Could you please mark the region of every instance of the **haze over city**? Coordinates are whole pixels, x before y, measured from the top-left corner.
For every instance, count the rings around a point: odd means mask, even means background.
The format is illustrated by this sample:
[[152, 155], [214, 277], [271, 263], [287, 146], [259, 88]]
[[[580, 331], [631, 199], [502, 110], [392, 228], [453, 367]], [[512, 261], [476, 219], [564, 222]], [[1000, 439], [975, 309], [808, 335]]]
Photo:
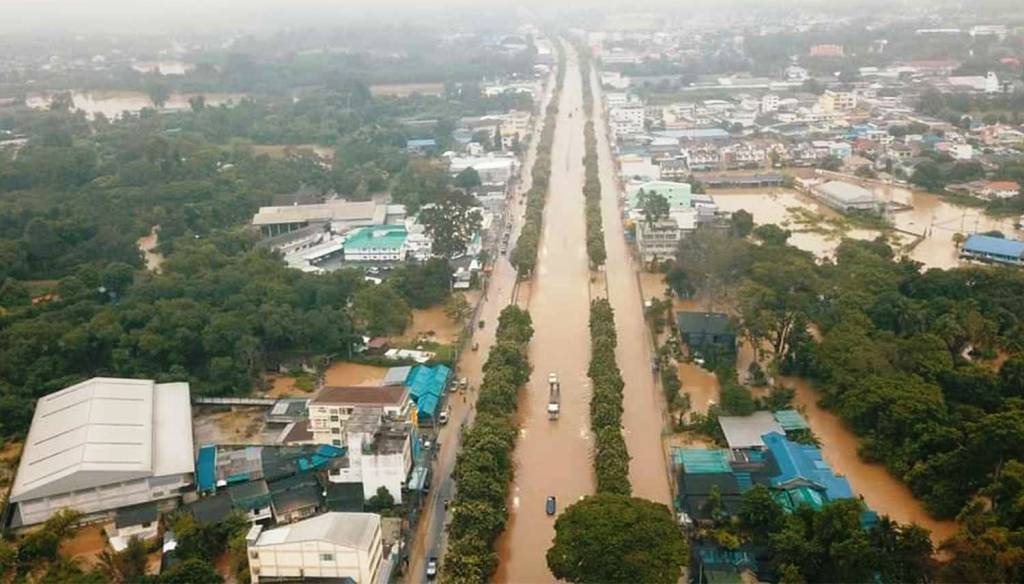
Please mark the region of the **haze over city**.
[[633, 0], [500, 1], [326, 0], [0, 0], [0, 581], [77, 583], [346, 581], [359, 583], [1020, 582], [1024, 574], [1024, 7], [1019, 1]]

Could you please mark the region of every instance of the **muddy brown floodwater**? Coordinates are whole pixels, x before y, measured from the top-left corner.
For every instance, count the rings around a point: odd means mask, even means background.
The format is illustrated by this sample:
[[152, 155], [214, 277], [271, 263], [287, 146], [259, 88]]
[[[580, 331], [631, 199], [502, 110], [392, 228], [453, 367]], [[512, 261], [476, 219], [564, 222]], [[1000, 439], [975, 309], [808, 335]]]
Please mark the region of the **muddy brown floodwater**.
[[956, 532], [956, 524], [952, 521], [940, 521], [931, 517], [905, 484], [890, 474], [883, 465], [865, 462], [858, 455], [859, 441], [837, 416], [821, 408], [817, 402], [819, 396], [807, 381], [799, 378], [780, 377], [780, 385], [795, 389], [794, 404], [803, 409], [811, 429], [820, 442], [824, 458], [837, 472], [848, 479], [855, 493], [862, 495], [866, 503], [872, 510], [903, 523], [915, 523], [929, 530], [933, 542], [936, 546]]
[[147, 235], [140, 238], [137, 242], [137, 246], [143, 254], [146, 267], [149, 271], [159, 271], [161, 265], [164, 259], [161, 253], [157, 251], [159, 232], [159, 226], [154, 226]]
[[631, 458], [629, 476], [634, 495], [667, 505], [672, 504], [668, 459], [662, 446], [662, 432], [666, 425], [666, 406], [651, 366], [653, 358], [652, 338], [643, 314], [643, 299], [637, 267], [625, 238], [619, 204], [619, 191], [610, 148], [601, 118], [604, 114], [599, 77], [595, 72], [590, 75], [594, 99], [602, 199], [602, 215], [607, 250], [606, 279], [609, 300], [614, 310], [618, 343], [615, 355], [625, 383], [623, 407], [623, 426], [627, 448]]
[[[1012, 218], [1001, 218], [985, 215], [981, 209], [954, 204], [937, 195], [895, 186], [877, 185], [871, 188], [878, 200], [908, 205], [910, 209], [892, 213], [892, 224], [898, 231], [891, 234], [896, 245], [910, 245], [919, 236], [923, 238], [910, 251], [909, 256], [929, 268], [951, 268], [960, 265], [957, 247], [953, 239], [956, 233], [970, 234], [976, 232], [999, 231], [1011, 237], [1020, 236]], [[756, 224], [773, 223], [794, 231], [789, 241], [794, 246], [813, 253], [819, 258], [832, 257], [842, 237], [870, 240], [881, 234], [879, 230], [856, 228], [828, 233], [809, 225], [800, 225], [797, 220], [798, 208], [828, 218], [838, 218], [836, 212], [818, 203], [808, 196], [791, 189], [712, 190], [712, 195], [722, 210], [732, 212], [743, 208], [752, 214]]]
[[[554, 536], [554, 518], [545, 514], [545, 499], [553, 494], [557, 499], [558, 510], [594, 491], [589, 408], [591, 389], [586, 373], [589, 359], [588, 307], [588, 266], [585, 245], [582, 189], [583, 123], [580, 73], [575, 55], [570, 49], [554, 139], [551, 181], [536, 272], [530, 290], [529, 310], [536, 330], [528, 354], [534, 371], [528, 384], [521, 392], [518, 409], [521, 431], [514, 453], [515, 475], [509, 498], [509, 522], [497, 545], [500, 562], [496, 582], [531, 583], [554, 581], [544, 558]], [[547, 377], [553, 371], [561, 380], [561, 418], [555, 421], [547, 420], [548, 387]]]

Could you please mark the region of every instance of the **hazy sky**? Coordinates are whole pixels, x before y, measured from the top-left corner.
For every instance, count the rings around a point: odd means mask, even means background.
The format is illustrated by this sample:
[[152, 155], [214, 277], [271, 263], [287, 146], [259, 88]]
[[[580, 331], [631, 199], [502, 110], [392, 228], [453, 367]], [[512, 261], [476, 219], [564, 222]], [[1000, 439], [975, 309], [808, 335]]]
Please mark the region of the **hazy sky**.
[[[527, 15], [536, 12], [575, 10], [591, 14], [612, 11], [629, 11], [664, 8], [677, 12], [701, 13], [713, 8], [744, 5], [785, 10], [798, 6], [826, 6], [844, 8], [865, 3], [878, 5], [882, 0], [849, 0], [840, 3], [828, 0], [404, 0], [0, 0], [0, 31], [28, 33], [41, 30], [58, 33], [103, 31], [142, 32], [161, 30], [168, 32], [181, 29], [206, 30], [213, 28], [275, 28], [292, 25], [326, 25], [364, 20], [387, 21], [415, 21], [424, 17], [435, 23], [467, 15]], [[884, 4], [892, 10], [897, 5], [917, 1], [919, 5], [931, 6], [955, 0], [892, 0]], [[967, 6], [982, 0], [967, 0]]]

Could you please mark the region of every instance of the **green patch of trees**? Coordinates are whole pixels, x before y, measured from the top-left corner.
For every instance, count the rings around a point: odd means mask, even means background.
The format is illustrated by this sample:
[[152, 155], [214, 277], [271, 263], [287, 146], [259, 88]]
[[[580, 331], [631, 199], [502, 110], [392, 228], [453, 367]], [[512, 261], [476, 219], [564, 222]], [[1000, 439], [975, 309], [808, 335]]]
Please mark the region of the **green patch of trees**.
[[621, 423], [624, 383], [615, 356], [617, 341], [613, 310], [608, 300], [603, 298], [592, 301], [590, 311], [591, 358], [588, 373], [592, 383], [591, 414], [591, 429], [595, 435], [594, 462], [598, 493], [631, 494], [629, 478], [629, 456], [622, 432]]
[[[1008, 267], [976, 267], [922, 270], [920, 265], [897, 257], [884, 241], [843, 240], [833, 260], [817, 264], [808, 254], [770, 236], [763, 245], [698, 236], [681, 248], [677, 267], [698, 280], [705, 275], [737, 290], [741, 331], [767, 352], [780, 373], [810, 376], [821, 394], [822, 404], [837, 413], [861, 439], [860, 454], [869, 460], [882, 463], [939, 517], [960, 517], [961, 532], [947, 545], [952, 559], [945, 567], [957, 580], [978, 581], [1013, 578], [1019, 569], [1002, 561], [1024, 549], [1024, 529], [1012, 511], [1016, 482], [1003, 478], [1024, 460], [1024, 377], [1024, 273]], [[976, 507], [974, 500], [999, 492], [999, 505]], [[693, 258], [717, 256], [719, 264], [694, 265]], [[998, 366], [991, 359], [1001, 352], [1005, 360]]]
[[584, 130], [585, 153], [583, 158], [584, 174], [583, 192], [585, 204], [586, 245], [591, 269], [595, 269], [604, 264], [607, 257], [601, 211], [601, 188], [595, 128], [594, 122], [590, 120], [593, 110], [593, 96], [591, 84], [591, 72], [589, 48], [581, 47], [577, 49], [580, 56], [580, 68], [582, 79], [582, 90], [584, 110], [588, 118]]
[[687, 544], [670, 511], [666, 506], [642, 499], [611, 493], [600, 493], [585, 498], [569, 506], [556, 520], [554, 542], [546, 554], [547, 565], [557, 579], [577, 583], [673, 583], [679, 580], [681, 569], [688, 559]]
[[456, 495], [451, 505], [452, 520], [448, 526], [449, 543], [441, 576], [443, 582], [464, 583], [489, 581], [497, 567], [498, 559], [493, 545], [504, 528], [508, 515], [506, 500], [514, 469], [512, 455], [518, 431], [515, 417], [518, 390], [528, 381], [531, 370], [526, 353], [534, 329], [529, 314], [515, 306], [508, 306], [500, 314], [495, 343], [484, 366], [484, 375], [477, 404], [477, 415], [473, 424], [465, 433], [453, 474], [457, 485]]
[[555, 87], [545, 113], [545, 119], [538, 143], [534, 165], [531, 171], [531, 187], [526, 194], [526, 208], [523, 225], [510, 256], [510, 261], [516, 268], [520, 278], [527, 278], [535, 269], [543, 221], [543, 212], [550, 184], [551, 166], [551, 158], [558, 107], [558, 103], [564, 83], [566, 58], [561, 43], [556, 43], [558, 54], [558, 61]]

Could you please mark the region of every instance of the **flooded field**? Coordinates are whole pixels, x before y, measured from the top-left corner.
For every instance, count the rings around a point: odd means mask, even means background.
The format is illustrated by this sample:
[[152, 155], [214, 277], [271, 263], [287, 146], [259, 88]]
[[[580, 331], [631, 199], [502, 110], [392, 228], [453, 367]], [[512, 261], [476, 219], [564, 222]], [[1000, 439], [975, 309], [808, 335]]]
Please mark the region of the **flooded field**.
[[[91, 118], [99, 112], [109, 118], [119, 117], [124, 111], [137, 112], [145, 108], [153, 108], [154, 104], [146, 93], [133, 91], [73, 91], [72, 96], [75, 108], [82, 110]], [[207, 106], [216, 106], [240, 101], [246, 95], [238, 94], [209, 93], [203, 95]], [[199, 94], [172, 94], [164, 105], [162, 110], [185, 110], [190, 108], [189, 99]], [[49, 107], [53, 92], [30, 94], [26, 99], [26, 105], [32, 108], [45, 109]]]
[[[959, 265], [954, 235], [995, 230], [1011, 235], [1016, 234], [1013, 218], [997, 218], [986, 215], [980, 208], [967, 207], [953, 204], [936, 195], [894, 186], [877, 186], [872, 188], [879, 200], [909, 205], [911, 209], [892, 213], [893, 226], [898, 232], [890, 233], [891, 241], [897, 245], [910, 245], [919, 236], [924, 238], [910, 251], [910, 257], [928, 267], [949, 268]], [[855, 228], [840, 228], [835, 225], [844, 223], [839, 214], [805, 195], [789, 189], [712, 190], [712, 195], [722, 210], [731, 212], [742, 209], [752, 213], [756, 224], [773, 223], [794, 232], [789, 241], [792, 245], [813, 253], [819, 258], [832, 257], [842, 237], [870, 240], [881, 234], [879, 230]], [[809, 224], [805, 220], [813, 215], [836, 220]]]
[[[665, 451], [662, 446], [662, 432], [667, 423], [667, 409], [654, 371], [651, 366], [654, 355], [652, 338], [644, 318], [643, 295], [631, 248], [625, 239], [618, 202], [619, 196], [611, 152], [604, 132], [597, 132], [597, 136], [602, 194], [602, 211], [607, 253], [606, 277], [609, 300], [615, 311], [615, 322], [618, 339], [616, 356], [625, 384], [623, 422], [626, 445], [631, 458], [629, 475], [634, 495], [667, 505], [672, 503], [671, 484]], [[597, 75], [591, 75], [595, 100], [595, 116], [603, 116]]]
[[[411, 344], [420, 341], [427, 341], [445, 344], [454, 344], [466, 324], [453, 322], [446, 314], [444, 305], [439, 305], [424, 309], [413, 309], [412, 314], [412, 323], [401, 336], [391, 339], [399, 343]], [[477, 303], [481, 293], [476, 290], [463, 293], [463, 295], [471, 307]]]
[[[556, 496], [559, 511], [580, 497], [593, 492], [592, 443], [589, 422], [590, 383], [586, 373], [589, 360], [588, 323], [588, 289], [589, 269], [585, 248], [582, 190], [583, 115], [568, 116], [581, 107], [580, 74], [573, 56], [569, 56], [553, 148], [551, 188], [547, 204], [537, 268], [530, 292], [529, 309], [536, 329], [528, 354], [534, 370], [527, 386], [520, 392], [519, 409], [521, 432], [514, 452], [515, 476], [509, 499], [510, 519], [498, 543], [499, 565], [496, 582], [531, 583], [555, 581], [546, 565], [545, 554], [553, 538], [554, 518], [545, 515], [545, 497]], [[562, 386], [560, 420], [548, 420], [546, 410], [548, 400], [547, 373], [558, 373]]]
[[337, 362], [330, 365], [324, 373], [324, 384], [330, 386], [367, 386], [378, 385], [385, 375], [388, 368], [347, 362]]
[[143, 254], [147, 270], [152, 271], [159, 271], [164, 258], [156, 249], [158, 245], [159, 226], [154, 226], [147, 235], [140, 238], [137, 243], [138, 247]]
[[404, 83], [402, 84], [377, 84], [369, 86], [371, 93], [376, 96], [388, 96], [403, 97], [415, 94], [438, 96], [442, 95], [444, 91], [444, 83]]
[[273, 158], [283, 158], [290, 155], [305, 152], [312, 152], [322, 159], [330, 161], [334, 159], [335, 153], [335, 148], [327, 146], [323, 146], [312, 144], [282, 145], [271, 144], [252, 144], [252, 151], [257, 155], [265, 154]]
[[956, 522], [936, 520], [929, 516], [922, 503], [916, 499], [905, 484], [890, 474], [882, 465], [863, 462], [857, 453], [859, 443], [857, 437], [847, 429], [838, 417], [817, 405], [817, 392], [804, 380], [797, 378], [780, 378], [781, 385], [792, 388], [797, 392], [793, 404], [802, 409], [815, 435], [819, 439], [825, 459], [837, 472], [847, 478], [855, 492], [862, 495], [866, 503], [871, 509], [901, 522], [913, 522], [931, 531], [932, 540], [936, 545], [956, 532]]

